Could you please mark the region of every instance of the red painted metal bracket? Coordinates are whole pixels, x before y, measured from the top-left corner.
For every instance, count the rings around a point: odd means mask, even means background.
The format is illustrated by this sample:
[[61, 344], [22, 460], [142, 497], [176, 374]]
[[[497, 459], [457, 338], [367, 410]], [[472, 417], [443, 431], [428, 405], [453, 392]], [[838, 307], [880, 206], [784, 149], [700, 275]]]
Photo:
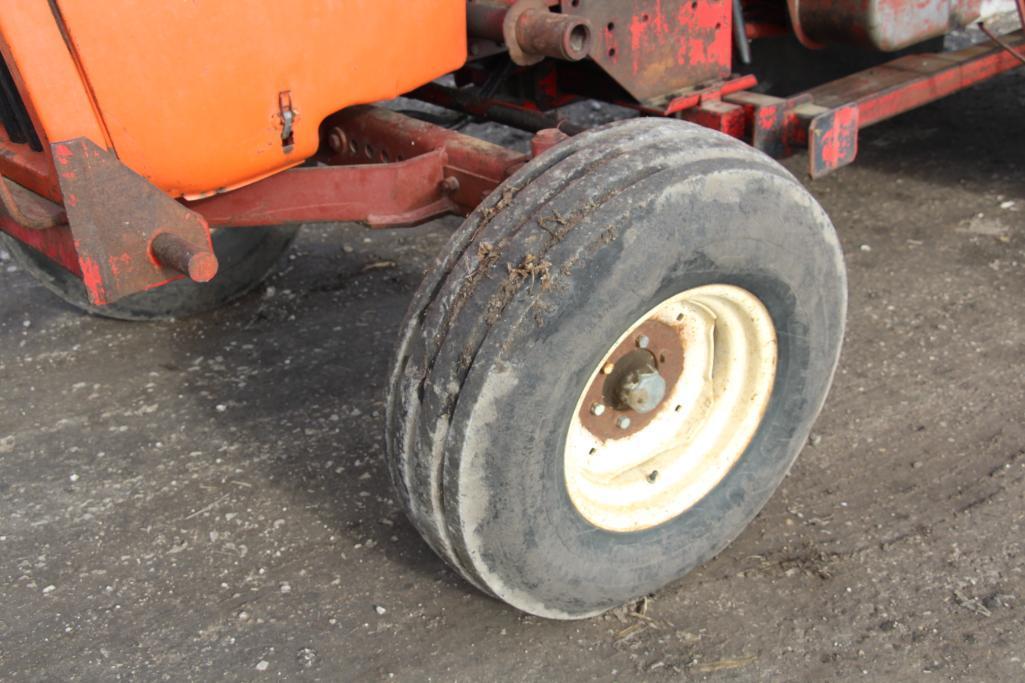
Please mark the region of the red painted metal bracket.
[[280, 173], [246, 187], [188, 204], [191, 208], [203, 215], [213, 227], [272, 225], [290, 222], [344, 221], [362, 222], [372, 227], [393, 227], [416, 224], [437, 216], [458, 211], [444, 188], [446, 155], [443, 150], [435, 150], [410, 159], [391, 163], [297, 168]]
[[325, 120], [324, 128], [337, 136], [338, 144], [323, 152], [322, 157], [327, 163], [344, 165], [404, 161], [437, 150], [444, 150], [445, 188], [460, 213], [469, 213], [499, 184], [527, 161], [529, 156], [504, 147], [386, 109], [373, 107], [352, 107]]
[[186, 208], [117, 160], [113, 155], [85, 137], [51, 144], [51, 151], [55, 161], [80, 272], [91, 302], [100, 305], [184, 277], [182, 272], [160, 262], [150, 246], [157, 234], [170, 233], [190, 245], [195, 254], [205, 254], [202, 279], [210, 279], [216, 269], [208, 226], [202, 216]]
[[216, 227], [267, 225], [289, 222], [354, 221], [376, 228], [408, 227], [447, 213], [468, 213], [490, 192], [529, 158], [524, 154], [385, 109], [370, 107], [355, 107], [330, 117], [324, 124], [327, 144], [318, 157], [324, 165], [289, 170], [244, 188], [188, 204]]

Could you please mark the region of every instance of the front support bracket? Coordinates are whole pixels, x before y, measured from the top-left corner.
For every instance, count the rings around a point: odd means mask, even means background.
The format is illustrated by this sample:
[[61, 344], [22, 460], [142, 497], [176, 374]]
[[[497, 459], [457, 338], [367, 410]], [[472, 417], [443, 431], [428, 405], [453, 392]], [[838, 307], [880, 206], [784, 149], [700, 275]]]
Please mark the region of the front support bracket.
[[114, 155], [85, 137], [50, 144], [77, 257], [79, 269], [91, 303], [99, 305], [185, 277], [181, 271], [160, 261], [150, 244], [158, 234], [171, 234], [188, 244], [196, 254], [203, 254], [205, 266], [199, 273], [203, 279], [209, 279], [217, 269], [207, 223], [202, 216], [180, 204], [119, 161]]

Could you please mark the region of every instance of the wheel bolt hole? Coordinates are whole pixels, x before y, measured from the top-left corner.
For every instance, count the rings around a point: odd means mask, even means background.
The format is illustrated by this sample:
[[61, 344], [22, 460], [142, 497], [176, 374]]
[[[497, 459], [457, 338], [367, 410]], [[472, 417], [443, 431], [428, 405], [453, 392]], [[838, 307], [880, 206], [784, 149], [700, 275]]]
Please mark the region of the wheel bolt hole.
[[664, 364], [667, 360], [667, 356], [664, 352], [659, 354], [659, 362]]
[[658, 470], [654, 470], [648, 474], [646, 478], [649, 483], [655, 483], [657, 479], [659, 474]]
[[676, 405], [674, 408], [674, 412], [680, 412], [682, 409], [682, 405]]
[[594, 455], [597, 451], [597, 449], [595, 448], [591, 448], [589, 451], [589, 455]]

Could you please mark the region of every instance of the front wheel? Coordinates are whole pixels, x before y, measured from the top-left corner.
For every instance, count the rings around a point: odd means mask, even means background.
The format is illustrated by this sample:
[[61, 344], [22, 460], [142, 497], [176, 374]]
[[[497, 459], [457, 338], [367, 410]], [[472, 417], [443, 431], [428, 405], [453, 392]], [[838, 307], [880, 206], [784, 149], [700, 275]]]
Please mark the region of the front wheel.
[[552, 618], [583, 618], [656, 590], [713, 556], [735, 538], [767, 501], [800, 450], [826, 396], [839, 355], [846, 304], [845, 272], [839, 245], [828, 217], [795, 178], [761, 153], [718, 133], [677, 121], [638, 119], [584, 133], [538, 157], [506, 182], [468, 218], [414, 297], [400, 345], [389, 405], [389, 457], [395, 482], [409, 517], [434, 549], [473, 584], [524, 611]]

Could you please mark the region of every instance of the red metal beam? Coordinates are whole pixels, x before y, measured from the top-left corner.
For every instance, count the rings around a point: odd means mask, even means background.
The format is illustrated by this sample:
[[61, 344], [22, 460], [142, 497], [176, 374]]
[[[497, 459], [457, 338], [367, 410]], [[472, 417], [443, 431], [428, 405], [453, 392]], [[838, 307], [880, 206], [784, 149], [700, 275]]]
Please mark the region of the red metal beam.
[[458, 211], [444, 188], [446, 153], [442, 150], [436, 150], [404, 161], [376, 164], [296, 168], [275, 175], [246, 187], [188, 204], [215, 227], [271, 225], [292, 222], [347, 221], [363, 222], [373, 227], [391, 227], [416, 224], [440, 215]]
[[[949, 95], [1021, 65], [1014, 56], [998, 46], [984, 44], [973, 46], [956, 52], [905, 56], [885, 64], [812, 89], [807, 92], [815, 104], [830, 109], [855, 105], [859, 112], [860, 127], [866, 127]], [[1018, 50], [1025, 45], [1025, 36], [1019, 31], [1003, 37], [1007, 43]]]

